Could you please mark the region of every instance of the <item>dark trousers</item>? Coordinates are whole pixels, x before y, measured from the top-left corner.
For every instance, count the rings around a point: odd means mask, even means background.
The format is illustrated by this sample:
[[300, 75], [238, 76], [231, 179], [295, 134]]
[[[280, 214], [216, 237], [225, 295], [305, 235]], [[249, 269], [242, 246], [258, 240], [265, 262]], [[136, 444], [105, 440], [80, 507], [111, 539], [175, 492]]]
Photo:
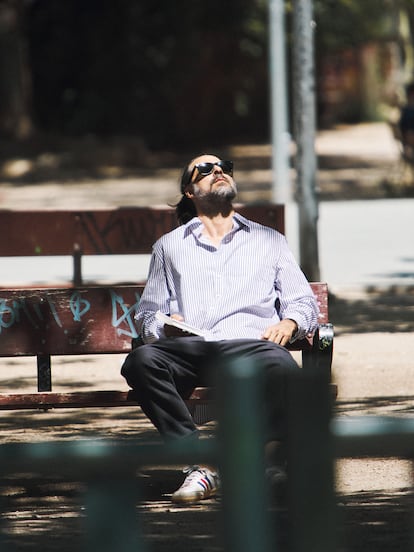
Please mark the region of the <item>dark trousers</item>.
[[143, 411], [152, 422], [164, 439], [198, 436], [198, 432], [184, 400], [189, 397], [195, 387], [214, 385], [219, 368], [227, 359], [237, 357], [250, 358], [259, 368], [265, 370], [265, 385], [263, 401], [268, 428], [268, 440], [282, 440], [286, 432], [287, 386], [287, 374], [292, 370], [297, 370], [298, 366], [289, 352], [283, 347], [269, 341], [243, 339], [208, 342], [196, 337], [162, 339], [152, 344], [143, 345], [130, 352], [122, 367], [121, 373], [133, 390]]

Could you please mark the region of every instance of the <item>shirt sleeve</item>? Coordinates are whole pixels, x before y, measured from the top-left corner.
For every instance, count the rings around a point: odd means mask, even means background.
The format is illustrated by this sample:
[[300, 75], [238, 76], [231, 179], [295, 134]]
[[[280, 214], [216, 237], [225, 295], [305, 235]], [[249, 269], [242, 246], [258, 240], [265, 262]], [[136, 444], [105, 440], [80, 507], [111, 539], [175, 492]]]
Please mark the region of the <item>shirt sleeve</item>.
[[292, 319], [298, 324], [298, 329], [292, 341], [303, 338], [308, 335], [312, 335], [316, 330], [318, 323], [319, 309], [311, 287], [289, 248], [285, 239], [283, 237], [277, 268], [277, 272], [275, 286], [279, 299], [279, 315], [280, 319]]
[[156, 312], [159, 310], [164, 313], [169, 313], [170, 297], [165, 270], [165, 266], [163, 258], [163, 249], [161, 243], [157, 241], [153, 248], [147, 281], [135, 315], [137, 330], [144, 343], [151, 343], [165, 336], [163, 326], [155, 317]]

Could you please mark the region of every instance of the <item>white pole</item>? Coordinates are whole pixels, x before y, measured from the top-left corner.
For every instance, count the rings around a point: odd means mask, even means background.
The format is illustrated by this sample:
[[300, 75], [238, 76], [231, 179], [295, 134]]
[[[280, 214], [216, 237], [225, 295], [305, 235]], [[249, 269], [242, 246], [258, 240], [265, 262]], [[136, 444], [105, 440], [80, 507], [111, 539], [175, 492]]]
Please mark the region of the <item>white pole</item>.
[[271, 92], [271, 122], [272, 156], [272, 202], [286, 204], [290, 202], [292, 198], [289, 164], [290, 135], [288, 131], [288, 110], [286, 76], [285, 41], [285, 23], [284, 0], [269, 0], [270, 38], [270, 70]]

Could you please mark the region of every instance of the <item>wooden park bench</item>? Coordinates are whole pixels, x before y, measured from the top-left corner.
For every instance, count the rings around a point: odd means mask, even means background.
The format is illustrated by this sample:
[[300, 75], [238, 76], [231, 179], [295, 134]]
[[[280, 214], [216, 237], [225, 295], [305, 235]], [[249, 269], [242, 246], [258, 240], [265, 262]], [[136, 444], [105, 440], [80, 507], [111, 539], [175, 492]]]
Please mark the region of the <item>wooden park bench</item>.
[[[32, 356], [37, 358], [37, 391], [30, 393], [8, 393], [5, 389], [0, 395], [0, 410], [129, 406], [137, 404], [132, 392], [115, 390], [60, 392], [52, 391], [52, 357], [57, 355], [126, 354], [131, 350], [131, 343], [138, 338], [133, 319], [135, 309], [139, 301], [144, 283], [130, 285], [95, 286], [48, 288], [0, 289], [0, 357], [13, 357]], [[176, 225], [172, 210], [135, 208], [125, 210], [94, 212], [63, 212], [60, 217], [53, 212], [42, 221], [37, 233], [33, 230], [32, 251], [28, 250], [27, 239], [20, 249], [22, 255], [31, 253], [46, 254], [66, 254], [71, 246], [77, 268], [81, 265], [78, 253], [109, 252], [149, 253], [156, 238]], [[321, 371], [329, 376], [332, 362], [333, 332], [328, 315], [328, 289], [325, 283], [313, 283], [312, 287], [320, 307], [319, 331], [311, 338], [295, 343], [293, 348], [302, 351], [303, 369]], [[283, 206], [266, 206], [242, 207], [238, 210], [253, 219], [283, 231]], [[209, 403], [211, 390], [199, 388], [188, 400], [189, 408], [198, 423], [206, 421], [203, 406]], [[9, 215], [10, 227], [16, 234], [9, 234], [15, 244], [22, 240], [21, 229], [31, 226], [19, 226]], [[32, 220], [28, 213], [18, 212], [15, 218], [28, 217], [26, 223], [39, 219], [39, 212], [34, 212]], [[2, 242], [0, 252], [9, 251]], [[68, 228], [77, 231], [71, 237]]]
[[[131, 391], [93, 391], [53, 392], [52, 387], [52, 357], [56, 355], [77, 355], [127, 353], [131, 350], [131, 342], [138, 337], [133, 319], [135, 309], [139, 301], [143, 286], [132, 286], [96, 287], [53, 289], [32, 289], [0, 290], [0, 357], [32, 356], [37, 358], [37, 391], [32, 393], [0, 393], [0, 410], [125, 406], [138, 405]], [[323, 371], [328, 374], [331, 368], [333, 340], [332, 329], [328, 321], [328, 292], [326, 284], [319, 283], [311, 285], [320, 305], [320, 329], [313, 339], [306, 339], [294, 344], [293, 349], [302, 351], [303, 369]], [[210, 389], [197, 389], [187, 402], [192, 411], [209, 401]]]

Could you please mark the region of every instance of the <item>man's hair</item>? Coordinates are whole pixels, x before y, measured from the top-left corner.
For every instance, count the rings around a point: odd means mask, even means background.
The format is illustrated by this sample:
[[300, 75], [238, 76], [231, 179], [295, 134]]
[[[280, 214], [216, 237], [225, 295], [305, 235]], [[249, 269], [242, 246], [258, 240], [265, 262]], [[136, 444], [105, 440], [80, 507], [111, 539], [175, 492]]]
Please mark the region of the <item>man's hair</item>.
[[193, 169], [190, 170], [191, 161], [184, 169], [181, 176], [180, 187], [181, 193], [184, 194], [187, 188], [191, 181], [191, 178], [193, 173]]
[[182, 197], [178, 203], [174, 205], [176, 211], [176, 215], [179, 223], [181, 225], [185, 224], [197, 215], [197, 211], [193, 201], [185, 195], [183, 193]]
[[179, 224], [186, 224], [190, 220], [197, 215], [196, 208], [193, 201], [185, 195], [186, 190], [191, 180], [192, 172], [189, 168], [191, 164], [191, 161], [184, 169], [181, 177], [180, 188], [182, 195], [182, 197], [178, 203], [174, 205], [176, 210], [176, 214]]

